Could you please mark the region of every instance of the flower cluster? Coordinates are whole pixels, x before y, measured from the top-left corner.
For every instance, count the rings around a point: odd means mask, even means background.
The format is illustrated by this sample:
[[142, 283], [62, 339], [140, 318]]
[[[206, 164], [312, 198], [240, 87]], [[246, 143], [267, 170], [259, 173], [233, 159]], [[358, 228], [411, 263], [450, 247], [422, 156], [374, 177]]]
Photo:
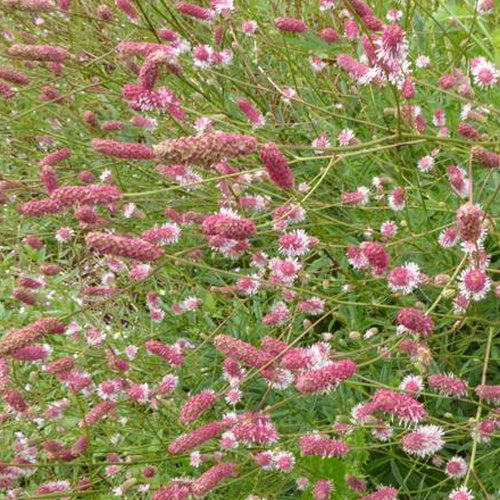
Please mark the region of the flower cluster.
[[320, 0], [306, 2], [213, 0], [164, 2], [39, 0], [1, 0], [3, 49], [0, 70], [0, 97], [4, 117], [0, 151], [1, 259], [0, 266], [0, 418], [3, 454], [0, 463], [0, 497], [8, 500], [43, 497], [184, 500], [203, 498], [312, 498], [319, 500], [471, 499], [496, 495], [495, 448], [500, 422], [500, 388], [496, 368], [500, 283], [498, 275], [498, 110], [500, 72], [495, 62], [494, 2], [384, 2]]

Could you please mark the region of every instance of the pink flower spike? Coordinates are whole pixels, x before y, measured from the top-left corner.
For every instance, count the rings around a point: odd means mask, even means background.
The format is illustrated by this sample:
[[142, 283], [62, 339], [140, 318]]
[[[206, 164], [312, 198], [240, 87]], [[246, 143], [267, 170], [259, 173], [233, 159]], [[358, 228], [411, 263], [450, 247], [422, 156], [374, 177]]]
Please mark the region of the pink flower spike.
[[373, 396], [370, 404], [372, 404], [371, 411], [378, 410], [384, 413], [388, 413], [406, 422], [418, 422], [422, 421], [427, 417], [427, 413], [422, 403], [407, 394], [399, 393], [386, 389], [379, 389]]
[[269, 174], [271, 179], [276, 185], [282, 189], [290, 189], [294, 187], [294, 176], [285, 157], [274, 143], [267, 143], [260, 149], [260, 157], [266, 168]]
[[167, 345], [155, 340], [152, 340], [146, 343], [146, 348], [148, 352], [161, 358], [173, 367], [176, 368], [182, 366], [184, 363], [184, 357], [181, 352], [179, 348], [173, 346]]
[[200, 6], [186, 2], [179, 2], [177, 5], [177, 10], [182, 14], [195, 19], [208, 22], [212, 21], [214, 17], [214, 13], [210, 10]]
[[101, 254], [122, 257], [126, 257], [143, 262], [153, 261], [158, 259], [164, 254], [163, 250], [140, 238], [135, 238], [127, 236], [121, 236], [105, 233], [93, 232], [86, 235], [85, 240], [87, 247]]
[[425, 337], [429, 336], [434, 331], [434, 322], [429, 316], [413, 308], [404, 308], [399, 311], [396, 321], [398, 325], [404, 330]]
[[275, 25], [279, 30], [287, 32], [296, 33], [302, 33], [308, 30], [307, 25], [303, 21], [299, 19], [289, 18], [275, 18]]
[[182, 407], [180, 413], [179, 422], [184, 425], [190, 424], [198, 419], [201, 414], [213, 406], [218, 399], [218, 398], [214, 391], [210, 390], [206, 390], [190, 397]]
[[467, 394], [468, 387], [467, 383], [463, 380], [451, 375], [433, 374], [428, 376], [428, 381], [429, 387], [443, 394], [450, 396], [461, 397]]
[[138, 160], [144, 160], [153, 159], [155, 155], [154, 151], [146, 145], [136, 143], [120, 142], [108, 139], [92, 139], [92, 147], [95, 151], [104, 155], [125, 159]]
[[37, 45], [15, 44], [10, 47], [6, 52], [12, 57], [21, 58], [27, 60], [43, 61], [62, 62], [71, 57], [71, 54], [65, 49], [61, 47], [49, 45]]
[[391, 487], [382, 487], [384, 486], [378, 488], [375, 492], [372, 493], [359, 498], [359, 500], [397, 500], [398, 490]]
[[298, 441], [302, 456], [317, 456], [325, 458], [344, 456], [348, 453], [349, 449], [347, 445], [343, 442], [323, 436], [317, 433], [313, 433], [300, 437]]
[[336, 387], [343, 381], [353, 376], [357, 368], [355, 362], [346, 359], [345, 361], [333, 362], [322, 368], [298, 375], [296, 382], [296, 387], [299, 392], [304, 393], [328, 392]]
[[239, 99], [236, 101], [239, 108], [245, 115], [252, 125], [253, 129], [259, 128], [265, 124], [265, 119], [261, 112], [254, 108], [252, 104], [248, 100], [244, 99]]
[[319, 479], [315, 484], [313, 490], [313, 496], [314, 500], [329, 500], [332, 489], [329, 481], [325, 479]]
[[207, 470], [204, 474], [194, 481], [191, 488], [191, 491], [195, 498], [199, 498], [204, 496], [217, 486], [222, 480], [228, 477], [237, 477], [238, 475], [237, 465], [234, 461], [216, 465]]
[[207, 441], [216, 437], [217, 437], [231, 426], [223, 420], [219, 420], [208, 423], [197, 428], [187, 434], [185, 434], [172, 441], [168, 447], [169, 454], [176, 455], [183, 454], [200, 446]]
[[500, 403], [500, 385], [478, 385], [475, 390], [479, 398], [486, 401], [491, 403], [496, 404]]
[[256, 150], [257, 142], [255, 138], [247, 135], [229, 134], [220, 132], [203, 134], [198, 136], [183, 137], [174, 139], [169, 139], [153, 147], [157, 156], [166, 160], [172, 164], [200, 164], [207, 167], [222, 160], [234, 158], [251, 154]]

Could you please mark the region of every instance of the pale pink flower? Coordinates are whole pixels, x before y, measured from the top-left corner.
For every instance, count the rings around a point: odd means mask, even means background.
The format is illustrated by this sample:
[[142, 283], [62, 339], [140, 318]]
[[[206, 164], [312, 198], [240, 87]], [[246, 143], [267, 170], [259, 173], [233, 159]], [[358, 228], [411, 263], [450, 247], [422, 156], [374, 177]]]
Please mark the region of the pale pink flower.
[[396, 234], [398, 230], [397, 224], [393, 221], [386, 221], [380, 226], [380, 231], [385, 240], [389, 240], [393, 238]]
[[272, 272], [270, 276], [270, 280], [282, 284], [293, 284], [298, 275], [298, 272], [301, 270], [302, 266], [297, 260], [296, 258], [278, 259], [280, 258], [272, 258], [269, 262], [269, 267]]
[[141, 281], [145, 279], [152, 274], [153, 268], [148, 264], [136, 264], [129, 272], [129, 278], [134, 281]]
[[462, 294], [458, 294], [455, 298], [453, 304], [453, 310], [455, 314], [464, 314], [467, 310], [470, 304], [470, 301]]
[[435, 165], [435, 161], [433, 156], [431, 155], [426, 155], [418, 160], [417, 166], [420, 171], [426, 173], [434, 169]]
[[456, 489], [452, 491], [448, 497], [448, 500], [474, 500], [474, 496], [471, 491], [466, 486], [462, 486], [462, 487]]
[[381, 420], [377, 420], [377, 422], [371, 430], [372, 435], [377, 439], [382, 442], [387, 442], [391, 438], [394, 433], [393, 429], [390, 425], [386, 423]]
[[393, 191], [389, 196], [388, 201], [390, 208], [394, 211], [399, 211], [403, 210], [406, 204], [406, 197], [405, 193], [404, 188], [400, 187], [396, 187]]
[[64, 227], [57, 230], [55, 238], [58, 242], [63, 243], [69, 240], [74, 234], [74, 230], [68, 227]]
[[69, 481], [63, 480], [58, 480], [54, 481], [50, 481], [43, 484], [36, 489], [35, 494], [40, 496], [54, 494], [59, 497], [58, 493], [65, 492], [70, 492], [70, 485]]
[[176, 6], [177, 10], [182, 14], [195, 19], [202, 21], [209, 22], [213, 20], [214, 16], [214, 12], [208, 9], [195, 4], [187, 3], [189, 2], [179, 2]]
[[190, 453], [190, 457], [189, 461], [190, 465], [196, 468], [200, 467], [204, 461], [204, 457], [199, 451], [195, 451]]
[[201, 135], [207, 132], [211, 132], [212, 130], [212, 121], [210, 118], [206, 117], [201, 117], [197, 119], [196, 120], [194, 126], [197, 133]]
[[164, 311], [160, 309], [152, 308], [150, 311], [150, 316], [151, 320], [158, 323], [163, 321], [165, 317], [165, 313]]
[[486, 274], [483, 270], [471, 267], [469, 267], [460, 274], [459, 281], [459, 289], [462, 295], [468, 299], [479, 301], [485, 298], [485, 297], [490, 290], [492, 285], [491, 279]]
[[98, 346], [102, 345], [102, 344], [106, 338], [106, 334], [100, 330], [96, 328], [88, 328], [86, 331], [86, 335], [87, 343], [92, 346]]
[[145, 231], [140, 236], [145, 240], [153, 244], [166, 245], [174, 243], [177, 243], [181, 234], [181, 230], [177, 223], [165, 223], [157, 228], [150, 229]]
[[297, 94], [296, 93], [295, 89], [294, 89], [290, 87], [286, 87], [281, 90], [282, 98], [283, 96], [283, 101], [288, 104], [288, 102], [289, 104], [291, 99], [295, 98]]
[[422, 281], [421, 273], [418, 265], [412, 262], [406, 262], [403, 266], [394, 268], [388, 275], [388, 284], [390, 289], [395, 292], [400, 292], [405, 295], [412, 293], [419, 285]]
[[251, 20], [245, 20], [247, 21], [243, 21], [241, 28], [243, 33], [248, 36], [253, 36], [257, 30], [257, 24], [255, 21]]
[[407, 375], [402, 381], [400, 385], [400, 389], [409, 392], [418, 393], [422, 391], [424, 387], [423, 380], [421, 376], [413, 375]]
[[319, 72], [323, 71], [326, 67], [327, 66], [325, 62], [319, 57], [315, 56], [311, 56], [309, 60], [312, 67], [314, 71]]
[[325, 12], [325, 11], [333, 9], [335, 5], [336, 0], [320, 0], [320, 7], [319, 7], [321, 12]]
[[424, 55], [419, 55], [415, 61], [415, 63], [416, 67], [420, 69], [425, 69], [430, 67], [431, 63], [431, 61], [429, 57]]
[[407, 45], [403, 29], [398, 24], [392, 24], [385, 27], [381, 37], [375, 41], [376, 48], [376, 52], [379, 58], [391, 68], [393, 65], [402, 65], [406, 59], [407, 53]]
[[325, 479], [319, 479], [315, 484], [313, 490], [313, 496], [314, 500], [329, 500], [332, 490], [332, 486], [331, 482]]
[[353, 141], [355, 138], [355, 134], [353, 130], [351, 129], [344, 129], [338, 134], [337, 139], [338, 141], [340, 146], [347, 146], [353, 143]]
[[308, 183], [304, 182], [302, 182], [297, 186], [297, 190], [302, 194], [304, 194], [310, 191], [311, 187]]
[[299, 491], [304, 491], [309, 487], [309, 483], [310, 484], [308, 479], [304, 477], [301, 477], [296, 480], [296, 486]]
[[414, 431], [404, 435], [402, 439], [402, 446], [405, 452], [412, 455], [416, 455], [423, 458], [434, 454], [442, 448], [445, 444], [442, 438], [444, 431], [443, 429], [435, 425], [426, 425], [424, 426], [420, 426]]
[[439, 236], [438, 239], [439, 244], [444, 248], [449, 248], [454, 246], [458, 243], [459, 237], [457, 230], [453, 227], [451, 227], [442, 231]]
[[174, 391], [178, 384], [178, 378], [176, 375], [170, 374], [166, 374], [160, 382], [158, 386], [158, 389], [161, 394], [168, 394]]
[[230, 15], [234, 10], [234, 0], [211, 0], [211, 5], [215, 12], [218, 14]]
[[478, 0], [480, 1], [476, 3], [476, 9], [479, 14], [483, 15], [487, 15], [491, 14], [494, 10], [494, 1], [492, 0]]
[[290, 316], [290, 312], [287, 307], [283, 302], [279, 302], [275, 304], [269, 313], [263, 317], [263, 323], [267, 326], [273, 326], [271, 327], [279, 326], [285, 324], [289, 320]]
[[366, 241], [360, 244], [359, 248], [375, 276], [382, 276], [386, 271], [390, 263], [390, 259], [388, 254], [385, 248], [382, 244], [375, 242]]
[[396, 321], [398, 325], [398, 329], [400, 332], [407, 331], [425, 337], [430, 335], [434, 329], [434, 322], [430, 316], [414, 308], [402, 308], [398, 313]]
[[468, 467], [466, 461], [462, 457], [458, 456], [453, 456], [447, 463], [445, 467], [445, 474], [454, 479], [462, 477], [466, 474]]
[[488, 61], [482, 57], [475, 57], [471, 62], [471, 72], [473, 76], [475, 84], [481, 87], [494, 87], [497, 83], [500, 76], [500, 72], [492, 62]]
[[187, 434], [185, 434], [174, 440], [170, 444], [168, 448], [169, 453], [175, 455], [182, 454], [192, 450], [198, 447], [207, 441], [221, 435], [227, 429], [228, 425], [225, 421], [219, 420], [208, 423], [197, 428]]
[[190, 424], [198, 419], [201, 414], [213, 406], [216, 402], [218, 398], [216, 394], [213, 390], [206, 390], [192, 396], [185, 402], [180, 411], [179, 422], [184, 425]]
[[321, 368], [302, 373], [297, 376], [296, 383], [297, 390], [302, 393], [315, 393], [319, 392], [326, 393], [338, 386], [341, 382], [353, 376], [357, 369], [356, 365], [353, 361], [345, 360], [344, 361], [332, 362]]
[[[329, 148], [331, 144], [330, 143], [328, 136], [326, 133], [322, 133], [320, 136], [312, 141], [311, 145], [313, 148]], [[324, 151], [321, 149], [314, 149], [314, 153], [318, 155], [324, 154]]]
[[226, 402], [231, 405], [235, 405], [241, 401], [243, 394], [241, 390], [240, 390], [236, 387], [235, 387], [228, 390], [225, 397]]
[[316, 238], [308, 236], [304, 230], [300, 229], [286, 233], [279, 238], [280, 252], [281, 252], [289, 257], [294, 257], [306, 255], [310, 250], [318, 241]]
[[341, 198], [341, 202], [345, 205], [353, 205], [364, 206], [368, 204], [370, 197], [370, 193], [368, 188], [364, 186], [359, 186], [356, 191], [342, 193]]
[[393, 22], [394, 23], [399, 21], [402, 19], [403, 13], [401, 10], [395, 9], [390, 9], [388, 12], [386, 17], [389, 22]]
[[255, 459], [256, 464], [264, 470], [268, 471], [273, 469], [273, 453], [270, 451], [262, 451], [264, 452], [260, 452], [253, 455], [254, 461]]
[[348, 40], [352, 41], [356, 40], [359, 36], [360, 32], [359, 33], [359, 28], [357, 24], [354, 20], [348, 18], [344, 24], [344, 34]]
[[301, 312], [312, 315], [318, 315], [323, 313], [324, 309], [325, 301], [316, 297], [303, 301], [299, 302], [296, 308]]
[[293, 453], [285, 451], [278, 451], [273, 454], [273, 461], [274, 469], [278, 471], [283, 473], [287, 473], [291, 471], [294, 467], [295, 463], [295, 458]]
[[359, 248], [355, 247], [349, 247], [347, 250], [347, 255], [349, 263], [352, 266], [356, 269], [364, 269], [369, 266], [368, 260], [364, 254]]
[[462, 169], [452, 164], [447, 170], [448, 179], [452, 188], [461, 198], [465, 198], [468, 194], [469, 190], [469, 180], [466, 178], [465, 173]]

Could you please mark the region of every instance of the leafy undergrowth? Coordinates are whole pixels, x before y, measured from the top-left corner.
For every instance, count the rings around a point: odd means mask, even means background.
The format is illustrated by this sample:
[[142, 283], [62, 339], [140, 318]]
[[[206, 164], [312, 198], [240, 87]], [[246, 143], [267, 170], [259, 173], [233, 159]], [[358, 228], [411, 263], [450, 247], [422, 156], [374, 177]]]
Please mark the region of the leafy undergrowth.
[[387, 2], [338, 1], [200, 0], [198, 5], [163, 0], [137, 1], [1, 0], [0, 79], [2, 121], [0, 198], [3, 205], [1, 226], [0, 351], [1, 430], [0, 483], [2, 498], [150, 498], [160, 500], [208, 497], [216, 499], [449, 499], [493, 498], [498, 491], [499, 347], [495, 340], [499, 328], [498, 167], [499, 33], [492, 0]]

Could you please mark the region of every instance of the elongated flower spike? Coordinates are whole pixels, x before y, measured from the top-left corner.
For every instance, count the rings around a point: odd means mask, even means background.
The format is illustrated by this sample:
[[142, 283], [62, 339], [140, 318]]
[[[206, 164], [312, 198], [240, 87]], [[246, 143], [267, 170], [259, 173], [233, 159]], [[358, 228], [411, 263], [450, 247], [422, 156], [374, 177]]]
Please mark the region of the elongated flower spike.
[[0, 355], [6, 355], [20, 348], [31, 344], [48, 334], [62, 333], [64, 331], [64, 327], [58, 319], [54, 318], [42, 318], [20, 329], [12, 330], [2, 337], [0, 341]]
[[30, 79], [27, 75], [20, 71], [4, 66], [0, 66], [0, 78], [8, 82], [18, 85], [27, 85], [30, 83]]
[[29, 60], [63, 62], [71, 56], [67, 50], [61, 47], [49, 45], [38, 45], [16, 44], [10, 47], [7, 51], [9, 56]]
[[164, 253], [162, 249], [140, 238], [136, 238], [128, 236], [94, 232], [88, 234], [85, 238], [86, 243], [89, 248], [103, 255], [110, 255], [122, 257], [126, 257], [143, 262], [149, 262], [159, 259]]
[[104, 205], [113, 203], [120, 200], [122, 196], [122, 194], [119, 189], [114, 186], [92, 185], [86, 186], [65, 186], [55, 189], [52, 193], [52, 199], [56, 201], [61, 207], [65, 207], [75, 205]]
[[186, 2], [178, 2], [177, 5], [177, 10], [182, 14], [189, 17], [202, 21], [206, 21], [208, 22], [213, 20], [214, 15], [212, 11], [206, 8], [193, 4]]
[[174, 164], [178, 163], [185, 164], [199, 164], [207, 167], [222, 160], [246, 156], [254, 152], [257, 146], [257, 142], [255, 138], [247, 135], [229, 134], [220, 132], [204, 134], [198, 136], [184, 137], [176, 139], [168, 139], [153, 147], [157, 156]]
[[327, 392], [337, 386], [343, 381], [353, 376], [357, 368], [355, 362], [346, 359], [345, 361], [333, 362], [324, 367], [301, 374], [297, 377], [296, 386], [298, 391], [304, 393], [308, 393]]
[[219, 436], [226, 430], [231, 427], [225, 420], [221, 420], [208, 423], [198, 427], [190, 432], [179, 437], [172, 441], [168, 447], [169, 454], [176, 455], [185, 453], [199, 447], [201, 445], [209, 440]]
[[155, 155], [153, 150], [144, 144], [121, 142], [108, 139], [92, 139], [92, 147], [95, 151], [104, 155], [125, 159], [134, 160], [144, 160], [153, 159]]
[[294, 176], [285, 157], [274, 143], [267, 143], [260, 149], [260, 157], [267, 170], [272, 181], [279, 187], [283, 189], [290, 189], [294, 187]]
[[299, 19], [289, 18], [280, 18], [275, 18], [275, 25], [279, 30], [287, 32], [296, 33], [302, 33], [308, 30], [307, 25], [303, 21]]

